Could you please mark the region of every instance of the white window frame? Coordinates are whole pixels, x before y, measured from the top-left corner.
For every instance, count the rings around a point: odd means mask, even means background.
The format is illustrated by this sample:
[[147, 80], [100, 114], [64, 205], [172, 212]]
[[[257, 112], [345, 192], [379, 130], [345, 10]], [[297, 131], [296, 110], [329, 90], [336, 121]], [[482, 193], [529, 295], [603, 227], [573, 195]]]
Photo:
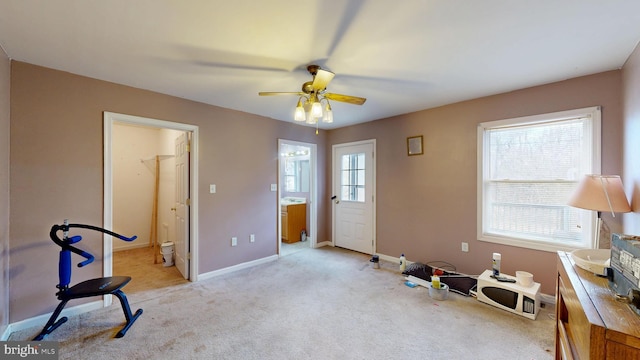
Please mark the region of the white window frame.
[[[344, 179], [341, 182], [340, 201], [349, 201], [353, 202], [364, 203], [366, 196], [365, 191], [366, 187], [365, 180], [365, 153], [355, 153], [353, 154], [344, 154], [340, 160], [343, 165], [343, 163], [345, 155], [349, 157], [349, 165], [346, 170], [341, 164], [341, 172], [340, 176], [343, 177], [345, 172], [346, 171], [349, 179], [346, 186]], [[362, 164], [357, 164], [361, 167], [356, 168], [352, 167], [355, 159], [361, 156], [362, 158]], [[344, 196], [344, 187], [349, 187], [348, 197]], [[362, 184], [359, 184], [359, 180], [362, 180]]]
[[593, 248], [595, 244], [595, 232], [597, 217], [597, 212], [580, 209], [583, 228], [583, 240], [579, 245], [575, 244], [571, 245], [567, 243], [550, 241], [542, 241], [538, 239], [526, 239], [516, 238], [487, 233], [484, 230], [484, 195], [485, 185], [489, 172], [485, 160], [488, 156], [488, 152], [485, 148], [485, 138], [487, 130], [501, 128], [550, 122], [588, 116], [592, 118], [591, 127], [591, 146], [590, 163], [591, 169], [584, 169], [585, 173], [577, 174], [576, 185], [584, 174], [600, 174], [601, 168], [601, 110], [599, 106], [591, 107], [545, 114], [508, 119], [479, 123], [477, 133], [477, 239], [482, 241], [551, 252], [562, 251], [568, 251], [581, 248]]

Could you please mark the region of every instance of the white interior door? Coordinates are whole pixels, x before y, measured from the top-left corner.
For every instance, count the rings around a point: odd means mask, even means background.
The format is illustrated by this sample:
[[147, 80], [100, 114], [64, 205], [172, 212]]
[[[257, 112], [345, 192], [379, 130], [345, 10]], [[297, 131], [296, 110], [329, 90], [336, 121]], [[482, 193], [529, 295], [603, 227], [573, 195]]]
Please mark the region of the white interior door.
[[375, 188], [374, 184], [375, 174], [374, 162], [375, 140], [368, 141], [337, 145], [333, 145], [333, 176], [334, 192], [333, 205], [334, 209], [333, 213], [334, 245], [367, 254], [373, 254], [375, 250], [374, 214], [375, 210], [373, 205]]
[[175, 220], [175, 265], [185, 279], [189, 278], [189, 224], [189, 203], [188, 205], [190, 191], [189, 186], [189, 133], [185, 132], [175, 140], [175, 189], [176, 193]]

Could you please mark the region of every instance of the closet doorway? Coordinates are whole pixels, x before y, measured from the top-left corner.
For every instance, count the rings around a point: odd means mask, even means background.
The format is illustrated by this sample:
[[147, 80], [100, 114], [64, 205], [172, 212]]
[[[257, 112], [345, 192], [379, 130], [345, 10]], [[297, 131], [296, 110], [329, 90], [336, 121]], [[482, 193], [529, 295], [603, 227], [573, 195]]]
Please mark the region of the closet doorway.
[[317, 159], [317, 148], [315, 144], [279, 139], [278, 143], [279, 157], [279, 175], [278, 198], [279, 217], [278, 228], [278, 255], [283, 256], [299, 251], [317, 247], [317, 173], [316, 169]]
[[[197, 230], [197, 207], [194, 200], [189, 204], [188, 199], [197, 199], [196, 173], [197, 151], [197, 127], [188, 125], [126, 115], [105, 112], [105, 227], [124, 233], [137, 235], [138, 239], [130, 243], [105, 238], [105, 275], [124, 268], [128, 275], [135, 279], [128, 287], [144, 290], [172, 285], [190, 280], [195, 281]], [[190, 139], [191, 152], [185, 156], [179, 149], [179, 145], [188, 146], [188, 142], [179, 143], [179, 139]], [[173, 254], [165, 260], [161, 252], [171, 242]]]

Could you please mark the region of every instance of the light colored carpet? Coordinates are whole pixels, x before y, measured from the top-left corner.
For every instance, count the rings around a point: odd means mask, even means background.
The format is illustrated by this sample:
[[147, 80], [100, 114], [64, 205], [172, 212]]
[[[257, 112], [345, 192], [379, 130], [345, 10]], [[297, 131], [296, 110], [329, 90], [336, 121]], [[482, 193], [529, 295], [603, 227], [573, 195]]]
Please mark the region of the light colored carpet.
[[281, 242], [280, 256], [286, 256], [295, 253], [299, 251], [308, 250], [310, 249], [310, 242], [308, 241], [298, 241], [298, 242], [287, 244], [289, 243]]
[[[113, 339], [124, 319], [119, 304], [72, 318], [45, 339], [60, 342], [60, 359], [402, 359], [552, 359], [554, 343], [553, 307], [544, 309], [535, 321], [483, 304], [472, 298], [450, 293], [448, 300], [435, 301], [429, 297], [427, 288], [408, 288], [396, 265], [382, 261], [380, 269], [372, 269], [367, 255], [335, 248], [326, 247], [293, 253], [273, 262], [196, 283], [184, 283], [158, 289], [128, 293], [133, 311], [141, 307], [145, 311], [123, 339]], [[28, 340], [39, 332], [41, 328], [32, 328], [11, 334], [10, 340]]]

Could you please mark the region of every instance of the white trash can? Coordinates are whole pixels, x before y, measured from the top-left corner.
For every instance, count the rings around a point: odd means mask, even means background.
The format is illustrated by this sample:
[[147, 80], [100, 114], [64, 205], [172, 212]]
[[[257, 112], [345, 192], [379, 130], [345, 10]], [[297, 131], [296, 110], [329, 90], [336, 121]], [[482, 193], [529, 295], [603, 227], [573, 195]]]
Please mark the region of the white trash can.
[[161, 253], [163, 257], [163, 265], [166, 267], [173, 266], [173, 262], [174, 244], [173, 242], [165, 242], [161, 244]]

